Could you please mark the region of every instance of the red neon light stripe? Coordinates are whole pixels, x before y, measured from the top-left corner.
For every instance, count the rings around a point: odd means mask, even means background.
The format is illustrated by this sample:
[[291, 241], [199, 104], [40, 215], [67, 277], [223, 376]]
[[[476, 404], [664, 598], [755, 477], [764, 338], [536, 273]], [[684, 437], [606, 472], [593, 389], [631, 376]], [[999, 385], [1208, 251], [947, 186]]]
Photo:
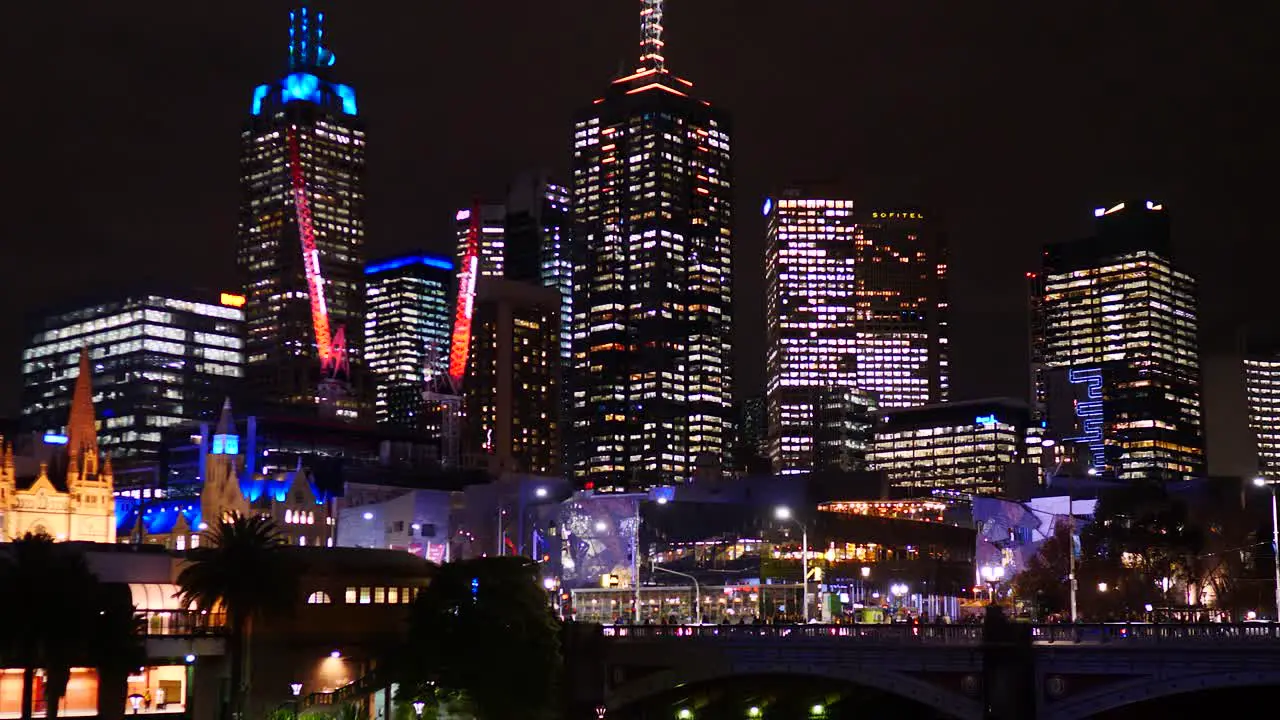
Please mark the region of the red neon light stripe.
[[455, 388], [460, 388], [465, 373], [472, 333], [472, 320], [479, 259], [479, 238], [481, 230], [480, 219], [481, 209], [479, 203], [475, 203], [472, 210], [466, 246], [459, 270], [458, 280], [459, 286], [455, 316], [455, 322], [451, 342], [449, 374]]
[[296, 127], [291, 126], [287, 132], [290, 156], [292, 188], [303, 256], [303, 263], [307, 281], [311, 311], [316, 340], [316, 345], [322, 368], [327, 369], [332, 359], [332, 343], [326, 306], [323, 294], [323, 278], [320, 272], [318, 251], [316, 245], [312, 218], [306, 193], [305, 180], [301, 162]]

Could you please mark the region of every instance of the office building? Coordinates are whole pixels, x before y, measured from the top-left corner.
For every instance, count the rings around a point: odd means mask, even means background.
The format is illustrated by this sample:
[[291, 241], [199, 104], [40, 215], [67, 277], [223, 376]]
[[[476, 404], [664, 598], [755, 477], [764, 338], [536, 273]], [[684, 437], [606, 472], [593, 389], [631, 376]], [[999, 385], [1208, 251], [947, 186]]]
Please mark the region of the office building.
[[239, 247], [237, 259], [246, 298], [248, 398], [304, 415], [357, 419], [367, 408], [363, 361], [365, 132], [358, 114], [354, 89], [331, 80], [334, 55], [323, 43], [324, 14], [303, 8], [290, 12], [288, 69], [283, 78], [254, 89], [249, 119], [241, 137], [241, 206], [238, 230]]
[[[504, 276], [509, 279], [540, 284], [557, 290], [561, 297], [561, 328], [570, 328], [572, 321], [572, 264], [569, 228], [570, 218], [569, 189], [538, 173], [524, 173], [511, 184], [505, 208], [505, 258]], [[561, 355], [566, 368], [571, 357], [571, 340], [569, 332], [562, 332]]]
[[839, 399], [849, 408], [901, 408], [937, 402], [947, 397], [947, 310], [945, 245], [920, 211], [857, 211], [852, 200], [824, 197], [791, 189], [779, 197], [766, 200], [766, 304], [768, 451], [775, 473], [797, 473], [817, 469], [813, 429], [828, 422], [817, 417], [818, 409]]
[[1047, 246], [1044, 255], [1044, 361], [1047, 377], [1048, 424], [1051, 438], [1079, 448], [1082, 462], [1092, 473], [1127, 480], [1177, 481], [1203, 476], [1205, 463], [1197, 333], [1196, 281], [1174, 264], [1168, 215], [1160, 203], [1137, 201], [1096, 209], [1096, 235], [1089, 239]]
[[76, 383], [81, 350], [88, 348], [101, 447], [120, 464], [154, 459], [160, 449], [162, 429], [189, 421], [214, 418], [226, 397], [235, 394], [244, 372], [242, 296], [227, 293], [204, 295], [189, 293], [184, 296], [139, 294], [48, 315], [37, 321], [23, 351], [22, 422], [27, 431], [62, 434]]
[[561, 444], [557, 410], [560, 400], [559, 391], [559, 293], [553, 288], [497, 278], [483, 278], [478, 284], [472, 326], [472, 342], [464, 385], [465, 451], [475, 464], [486, 468], [493, 478], [509, 473], [556, 475], [561, 471]]
[[1257, 473], [1270, 478], [1280, 476], [1280, 354], [1258, 354], [1245, 357], [1243, 361], [1245, 395], [1248, 409], [1248, 424], [1253, 433], [1257, 451]]
[[661, 1], [647, 0], [642, 7], [640, 67], [613, 81], [603, 96], [575, 116], [571, 166], [573, 191], [573, 414], [570, 435], [574, 478], [601, 491], [687, 482], [697, 471], [710, 472], [723, 464], [732, 435], [732, 197], [730, 128], [728, 114], [695, 96], [691, 83], [669, 72], [663, 54]]
[[1026, 432], [1030, 413], [1024, 401], [993, 399], [931, 405], [885, 412], [877, 425], [867, 458], [870, 470], [884, 473], [894, 494], [904, 496], [929, 496], [935, 489], [987, 495], [1025, 493], [1035, 483], [1035, 468], [1026, 463]]
[[460, 267], [466, 251], [472, 224], [472, 213], [479, 209], [478, 265], [477, 279], [487, 277], [506, 277], [506, 208], [502, 203], [479, 202], [472, 207], [459, 210], [455, 216], [455, 222], [457, 246], [457, 259]]
[[413, 432], [427, 432], [429, 426], [440, 424], [437, 416], [426, 411], [423, 395], [427, 378], [446, 374], [453, 318], [450, 298], [454, 285], [453, 263], [450, 259], [423, 253], [413, 253], [370, 263], [365, 270], [366, 296], [365, 336], [367, 366], [375, 384], [375, 416], [378, 424]]

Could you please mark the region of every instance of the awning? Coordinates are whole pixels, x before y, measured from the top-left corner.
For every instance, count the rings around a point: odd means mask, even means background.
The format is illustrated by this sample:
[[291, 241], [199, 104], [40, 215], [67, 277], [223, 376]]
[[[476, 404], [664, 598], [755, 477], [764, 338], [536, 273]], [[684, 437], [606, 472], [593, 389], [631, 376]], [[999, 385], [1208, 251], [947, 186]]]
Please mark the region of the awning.
[[185, 610], [178, 600], [181, 590], [176, 584], [170, 584], [134, 583], [129, 585], [133, 604], [138, 611], [170, 611]]

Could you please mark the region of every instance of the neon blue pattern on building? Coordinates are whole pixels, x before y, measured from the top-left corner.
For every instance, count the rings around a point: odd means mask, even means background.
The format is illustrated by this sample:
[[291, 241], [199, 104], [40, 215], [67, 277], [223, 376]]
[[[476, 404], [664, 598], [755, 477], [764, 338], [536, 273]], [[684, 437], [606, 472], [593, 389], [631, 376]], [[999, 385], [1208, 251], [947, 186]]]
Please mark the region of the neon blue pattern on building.
[[1067, 441], [1086, 444], [1089, 449], [1091, 460], [1090, 466], [1100, 473], [1105, 469], [1106, 463], [1104, 432], [1104, 407], [1102, 370], [1098, 368], [1069, 369], [1068, 376], [1069, 382], [1074, 385], [1084, 384], [1085, 400], [1077, 400], [1075, 404], [1075, 412], [1080, 421], [1082, 434], [1076, 437], [1067, 438]]
[[451, 260], [443, 257], [430, 255], [412, 255], [388, 260], [375, 264], [366, 266], [365, 275], [372, 275], [417, 264], [453, 272], [454, 266]]

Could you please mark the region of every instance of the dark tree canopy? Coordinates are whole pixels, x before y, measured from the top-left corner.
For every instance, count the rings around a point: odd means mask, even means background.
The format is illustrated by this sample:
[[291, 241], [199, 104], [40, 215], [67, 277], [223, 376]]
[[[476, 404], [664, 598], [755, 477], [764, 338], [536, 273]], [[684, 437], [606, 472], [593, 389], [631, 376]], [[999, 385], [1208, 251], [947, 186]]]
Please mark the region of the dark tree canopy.
[[497, 556], [444, 564], [430, 585], [418, 597], [413, 605], [409, 632], [400, 667], [405, 697], [428, 700], [460, 699], [470, 706], [481, 720], [535, 720], [549, 716], [556, 705], [561, 664], [558, 624], [551, 612], [546, 592], [539, 586], [537, 565], [526, 558]]

